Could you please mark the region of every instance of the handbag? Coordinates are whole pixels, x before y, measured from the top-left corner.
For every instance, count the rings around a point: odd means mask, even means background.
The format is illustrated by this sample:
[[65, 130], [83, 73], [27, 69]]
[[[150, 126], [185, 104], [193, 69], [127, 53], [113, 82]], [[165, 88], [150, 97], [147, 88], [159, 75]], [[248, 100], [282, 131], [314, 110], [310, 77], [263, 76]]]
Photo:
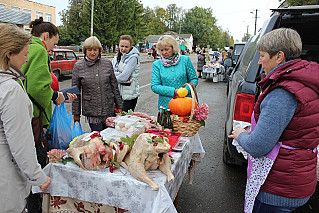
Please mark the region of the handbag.
[[39, 109], [40, 110], [39, 117], [33, 117], [31, 122], [32, 126], [33, 133], [35, 144], [36, 147], [40, 146], [47, 147], [49, 146], [49, 144], [44, 134], [43, 128], [42, 124], [43, 114], [44, 113], [47, 120], [49, 121], [48, 117], [44, 109], [41, 105], [37, 103], [33, 97], [29, 95], [29, 96], [31, 100]]

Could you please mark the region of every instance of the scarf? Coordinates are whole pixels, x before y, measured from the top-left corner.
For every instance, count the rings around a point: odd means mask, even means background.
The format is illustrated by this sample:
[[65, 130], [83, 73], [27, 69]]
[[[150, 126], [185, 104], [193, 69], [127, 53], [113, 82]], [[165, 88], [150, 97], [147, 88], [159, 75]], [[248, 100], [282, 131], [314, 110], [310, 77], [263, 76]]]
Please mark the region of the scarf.
[[169, 67], [174, 66], [178, 64], [180, 60], [180, 54], [178, 53], [172, 56], [173, 57], [167, 58], [167, 59], [162, 56], [161, 57], [160, 59], [164, 67]]
[[84, 60], [85, 58], [86, 65], [90, 67], [94, 65], [100, 60], [101, 56], [99, 53], [99, 56], [94, 60], [89, 59], [85, 54]]

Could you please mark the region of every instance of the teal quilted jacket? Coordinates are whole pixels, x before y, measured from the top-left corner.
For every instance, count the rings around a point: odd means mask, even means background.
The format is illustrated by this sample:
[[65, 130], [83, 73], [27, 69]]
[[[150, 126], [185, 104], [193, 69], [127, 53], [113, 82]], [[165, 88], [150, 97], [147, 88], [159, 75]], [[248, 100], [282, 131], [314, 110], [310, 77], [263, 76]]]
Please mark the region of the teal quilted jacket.
[[[193, 82], [196, 87], [198, 82], [198, 78], [196, 72], [189, 57], [181, 54], [181, 59], [177, 65], [169, 67], [164, 67], [160, 60], [155, 61], [152, 66], [152, 73], [151, 88], [154, 93], [159, 94], [158, 107], [163, 106], [167, 108], [169, 102], [172, 98], [174, 94], [175, 89], [182, 87], [186, 83]], [[190, 88], [186, 87], [188, 90]], [[188, 95], [190, 95], [190, 90]]]

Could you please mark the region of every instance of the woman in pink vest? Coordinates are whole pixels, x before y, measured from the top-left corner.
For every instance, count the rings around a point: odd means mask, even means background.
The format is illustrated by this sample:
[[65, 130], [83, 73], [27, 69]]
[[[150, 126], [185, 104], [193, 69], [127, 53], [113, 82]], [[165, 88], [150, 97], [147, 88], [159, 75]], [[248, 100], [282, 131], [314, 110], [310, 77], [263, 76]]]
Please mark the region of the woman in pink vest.
[[265, 34], [260, 40], [257, 46], [260, 55], [259, 64], [264, 70], [266, 76], [258, 83], [262, 91], [256, 103], [252, 117], [252, 129], [250, 133], [243, 129], [234, 130], [230, 138], [235, 138], [248, 154], [248, 161], [247, 180], [245, 198], [245, 212], [290, 212], [306, 203], [314, 192], [317, 182], [316, 172], [317, 158], [317, 147], [319, 143], [319, 65], [314, 62], [308, 62], [299, 58], [302, 50], [302, 44], [299, 34], [293, 29], [280, 28]]

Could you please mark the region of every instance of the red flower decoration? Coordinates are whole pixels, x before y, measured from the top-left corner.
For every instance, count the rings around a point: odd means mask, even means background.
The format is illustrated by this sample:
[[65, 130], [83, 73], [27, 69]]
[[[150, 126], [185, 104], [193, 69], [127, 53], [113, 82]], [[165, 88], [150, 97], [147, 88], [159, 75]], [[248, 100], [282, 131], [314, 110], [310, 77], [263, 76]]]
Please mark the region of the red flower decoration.
[[153, 139], [157, 138], [157, 136], [152, 136], [152, 140]]
[[101, 137], [100, 132], [96, 132], [94, 133], [90, 136], [91, 138], [92, 139], [96, 137]]
[[153, 146], [157, 146], [158, 144], [156, 141], [154, 144], [153, 142]]
[[121, 151], [123, 150], [124, 146], [122, 142], [119, 142], [119, 147]]

